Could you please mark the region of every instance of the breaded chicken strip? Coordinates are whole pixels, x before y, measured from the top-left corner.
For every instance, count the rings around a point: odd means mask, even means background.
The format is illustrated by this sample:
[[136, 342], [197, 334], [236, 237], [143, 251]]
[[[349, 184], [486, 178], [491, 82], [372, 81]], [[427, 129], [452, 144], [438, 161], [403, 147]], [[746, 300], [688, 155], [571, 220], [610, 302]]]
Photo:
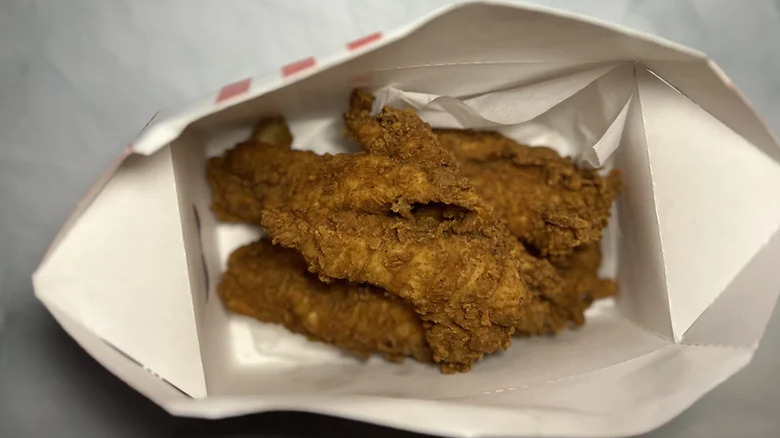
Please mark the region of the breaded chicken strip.
[[571, 254], [564, 256], [556, 256], [549, 258], [552, 264], [563, 278], [568, 287], [573, 290], [573, 294], [580, 298], [586, 309], [593, 301], [615, 295], [617, 291], [617, 285], [614, 280], [600, 278], [598, 273], [602, 260], [602, 254], [599, 242], [575, 248]]
[[497, 133], [463, 130], [434, 130], [443, 146], [453, 154], [460, 165], [462, 172], [472, 183], [481, 197], [494, 207], [497, 215], [506, 221], [511, 232], [525, 244], [544, 256], [569, 254], [575, 247], [599, 241], [610, 216], [610, 207], [620, 187], [619, 171], [613, 171], [606, 177], [600, 176], [596, 170], [578, 169], [569, 158], [562, 158], [553, 149], [521, 145]]
[[340, 281], [324, 284], [314, 275], [306, 272], [307, 264], [296, 251], [272, 245], [267, 239], [241, 247], [232, 253], [227, 268], [217, 289], [226, 306], [232, 311], [254, 317], [262, 321], [281, 324], [293, 332], [305, 335], [310, 339], [329, 343], [367, 359], [372, 352], [379, 352], [390, 360], [399, 361], [408, 356], [423, 362], [431, 362], [432, 355], [425, 340], [422, 322], [409, 305], [377, 288]]

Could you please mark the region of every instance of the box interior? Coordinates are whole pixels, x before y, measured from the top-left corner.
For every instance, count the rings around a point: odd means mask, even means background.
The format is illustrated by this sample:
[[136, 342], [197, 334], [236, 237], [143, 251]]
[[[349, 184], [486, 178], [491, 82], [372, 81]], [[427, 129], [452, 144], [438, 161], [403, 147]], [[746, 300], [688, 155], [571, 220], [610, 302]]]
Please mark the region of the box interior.
[[[336, 83], [304, 87], [305, 103], [283, 95], [291, 92], [282, 90], [245, 105], [232, 124], [196, 123], [171, 145], [193, 292], [194, 302], [209, 395], [270, 393], [289, 394], [310, 392], [314, 388], [321, 393], [344, 393], [432, 399], [469, 397], [483, 393], [486, 389], [538, 384], [588, 372], [640, 356], [670, 344], [667, 333], [653, 326], [642, 328], [621, 314], [621, 308], [631, 307], [637, 289], [644, 289], [632, 280], [631, 261], [618, 263], [617, 251], [626, 246], [618, 215], [633, 207], [629, 200], [641, 196], [642, 186], [628, 183], [604, 240], [604, 274], [621, 279], [620, 306], [610, 301], [599, 303], [588, 313], [589, 321], [582, 329], [568, 331], [554, 337], [515, 339], [509, 350], [486, 358], [465, 375], [442, 376], [437, 368], [408, 360], [399, 365], [375, 357], [365, 363], [330, 346], [309, 341], [280, 327], [226, 312], [215, 290], [230, 251], [263, 236], [261, 228], [248, 225], [218, 223], [210, 209], [211, 197], [204, 173], [206, 159], [220, 154], [248, 136], [252, 125], [261, 117], [281, 113], [288, 119], [294, 136], [294, 147], [324, 153], [352, 152], [356, 150], [344, 137], [341, 118], [352, 83], [343, 79]], [[605, 165], [637, 161], [633, 155], [643, 151], [620, 144], [631, 141], [624, 135], [605, 136], [617, 119], [637, 117], [629, 108], [634, 89], [635, 66], [631, 62], [577, 70], [572, 81], [548, 78], [533, 82], [535, 93], [556, 94], [555, 101], [539, 105], [541, 113], [516, 116], [527, 121], [496, 124], [483, 117], [460, 123], [459, 127], [494, 128], [524, 143], [552, 146], [564, 154], [581, 159], [600, 144], [615, 154], [601, 154]], [[453, 126], [453, 120], [445, 120], [448, 111], [430, 107], [418, 109], [421, 116], [435, 126]], [[399, 83], [413, 90], [431, 79], [416, 72], [414, 77], [394, 82], [395, 99], [400, 98]], [[649, 213], [641, 205], [631, 214], [643, 215]], [[645, 259], [653, 260], [654, 253], [648, 252]], [[644, 135], [641, 130], [625, 134]], [[669, 319], [660, 317], [662, 327]], [[450, 96], [470, 102], [457, 94]]]

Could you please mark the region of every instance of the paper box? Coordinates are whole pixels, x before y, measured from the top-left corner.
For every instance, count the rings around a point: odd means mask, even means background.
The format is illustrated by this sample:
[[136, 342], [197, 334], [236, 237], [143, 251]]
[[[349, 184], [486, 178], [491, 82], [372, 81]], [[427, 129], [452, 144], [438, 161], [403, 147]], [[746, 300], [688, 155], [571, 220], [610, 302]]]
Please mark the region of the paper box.
[[[543, 9], [490, 2], [450, 6], [396, 31], [367, 35], [331, 57], [306, 59], [282, 68], [277, 76], [240, 81], [177, 114], [159, 114], [85, 197], [53, 243], [34, 276], [36, 294], [70, 335], [105, 367], [174, 415], [214, 418], [278, 409], [316, 412], [431, 433], [467, 436], [566, 435], [578, 436], [635, 434], [661, 425], [750, 361], [780, 290], [780, 148], [776, 140], [728, 78], [702, 53], [588, 19]], [[244, 138], [258, 117], [281, 112], [291, 122], [296, 147], [325, 152], [345, 151], [340, 118], [350, 90], [358, 85], [377, 91], [381, 101], [413, 106], [433, 125], [499, 129], [523, 142], [550, 145], [590, 165], [619, 167], [626, 182], [605, 240], [605, 272], [616, 275], [622, 290], [616, 301], [597, 304], [584, 328], [548, 338], [516, 339], [508, 351], [485, 358], [467, 374], [443, 375], [434, 367], [408, 361], [400, 365], [375, 358], [364, 364], [324, 344], [310, 342], [281, 328], [227, 313], [214, 291], [230, 250], [259, 236], [258, 228], [218, 223], [209, 209], [210, 195], [204, 176], [204, 161]]]

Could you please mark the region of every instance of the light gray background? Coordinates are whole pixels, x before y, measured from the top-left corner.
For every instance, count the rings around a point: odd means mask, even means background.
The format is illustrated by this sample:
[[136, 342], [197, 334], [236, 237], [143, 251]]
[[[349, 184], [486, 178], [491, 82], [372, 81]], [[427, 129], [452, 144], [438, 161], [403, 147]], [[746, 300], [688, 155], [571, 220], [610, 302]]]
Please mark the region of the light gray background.
[[[44, 1], [0, 0], [0, 437], [48, 436], [71, 437], [135, 436], [317, 436], [332, 428], [342, 436], [418, 436], [379, 427], [310, 415], [286, 413], [261, 414], [233, 420], [213, 422], [172, 418], [101, 368], [67, 337], [33, 296], [29, 277], [53, 236], [79, 198], [157, 109], [178, 106], [236, 79], [274, 71], [278, 66], [310, 55], [328, 53], [355, 38], [404, 23], [448, 1], [290, 1], [54, 0]], [[780, 131], [780, 1], [634, 1], [543, 1], [537, 2], [616, 22], [706, 51], [718, 62], [756, 106], [776, 133]], [[743, 371], [698, 402], [684, 414], [648, 436], [725, 437], [780, 436], [780, 318], [777, 311], [754, 361]]]

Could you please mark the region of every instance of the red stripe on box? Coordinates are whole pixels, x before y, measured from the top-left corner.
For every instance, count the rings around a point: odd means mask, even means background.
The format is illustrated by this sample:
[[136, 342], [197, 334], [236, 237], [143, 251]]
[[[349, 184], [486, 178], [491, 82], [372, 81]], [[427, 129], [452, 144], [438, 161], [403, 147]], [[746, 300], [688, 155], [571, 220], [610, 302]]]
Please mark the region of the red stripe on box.
[[381, 32], [376, 32], [358, 39], [351, 42], [347, 43], [348, 50], [352, 51], [372, 43], [380, 40], [382, 35]]
[[217, 97], [216, 102], [219, 103], [228, 99], [235, 97], [244, 93], [248, 91], [250, 87], [251, 83], [251, 78], [247, 78], [225, 86], [221, 89]]
[[315, 61], [314, 57], [309, 57], [304, 59], [288, 64], [282, 67], [282, 76], [287, 77], [300, 72], [304, 70], [312, 67], [315, 65]]

